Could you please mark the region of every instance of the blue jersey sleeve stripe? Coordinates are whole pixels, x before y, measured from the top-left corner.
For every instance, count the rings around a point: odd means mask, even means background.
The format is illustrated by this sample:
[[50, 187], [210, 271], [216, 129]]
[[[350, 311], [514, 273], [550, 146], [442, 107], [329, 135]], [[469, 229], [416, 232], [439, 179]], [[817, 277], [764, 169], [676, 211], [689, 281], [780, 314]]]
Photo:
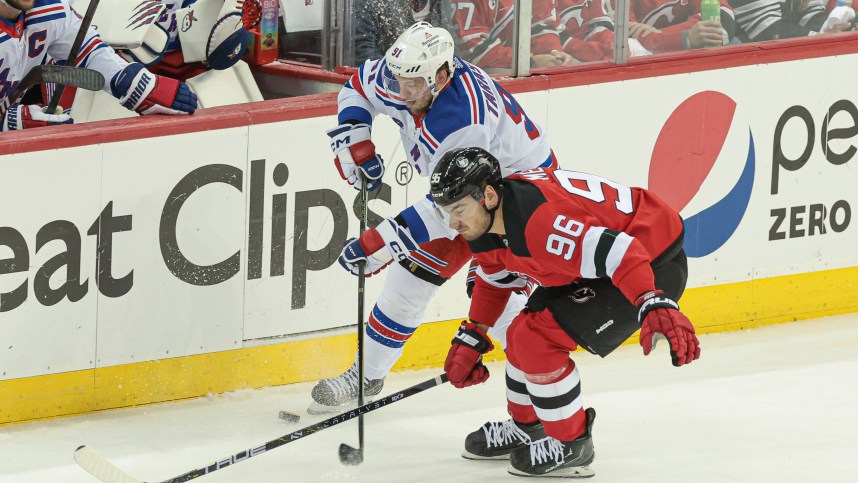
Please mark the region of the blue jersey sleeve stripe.
[[429, 241], [429, 234], [424, 222], [414, 207], [412, 206], [402, 211], [401, 215], [407, 224], [408, 225], [408, 229], [415, 241], [419, 244]]
[[81, 60], [77, 62], [77, 65], [81, 67], [86, 67], [93, 53], [100, 49], [108, 47], [106, 46], [108, 45], [102, 42], [94, 48]]
[[347, 121], [353, 120], [361, 123], [370, 124], [372, 123], [372, 116], [366, 109], [356, 106], [349, 106], [338, 113], [338, 123], [343, 124]]
[[430, 253], [425, 251], [426, 250], [419, 249], [415, 251], [420, 254], [420, 255], [437, 264], [443, 267], [447, 266], [447, 262], [443, 261], [444, 260], [439, 259]]
[[65, 12], [61, 12], [57, 13], [40, 17], [30, 20], [26, 20], [26, 25], [29, 26], [49, 21], [66, 18]]
[[419, 139], [420, 142], [426, 147], [430, 154], [434, 154], [435, 153], [435, 149], [430, 145], [428, 143], [422, 136]]
[[478, 121], [481, 125], [485, 123], [485, 109], [483, 95], [482, 90], [474, 75], [470, 71], [466, 74], [470, 77], [471, 83], [473, 87], [478, 105]]

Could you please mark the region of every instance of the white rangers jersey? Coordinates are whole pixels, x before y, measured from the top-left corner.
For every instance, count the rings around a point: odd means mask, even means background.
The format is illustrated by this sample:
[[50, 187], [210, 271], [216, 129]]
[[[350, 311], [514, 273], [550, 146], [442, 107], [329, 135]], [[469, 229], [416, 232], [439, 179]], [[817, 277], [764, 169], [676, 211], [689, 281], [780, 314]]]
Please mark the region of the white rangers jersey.
[[[70, 8], [68, 0], [35, 0], [34, 8], [20, 15], [16, 21], [0, 20], [0, 110], [3, 114], [11, 101], [9, 96], [18, 84], [31, 69], [43, 63], [47, 55], [51, 59], [63, 61], [67, 59], [81, 23], [81, 17]], [[128, 65], [111, 48], [101, 41], [97, 33], [90, 28], [78, 54], [77, 66], [91, 68], [101, 73], [105, 79], [105, 91], [110, 92], [109, 84], [114, 75]]]
[[[421, 176], [429, 176], [443, 154], [452, 149], [463, 147], [480, 147], [498, 157], [504, 176], [518, 171], [554, 165], [552, 152], [543, 130], [528, 117], [514, 98], [484, 71], [456, 56], [454, 60], [455, 70], [451, 81], [437, 96], [429, 111], [423, 116], [413, 116], [402, 99], [384, 89], [381, 75], [387, 68], [385, 59], [365, 61], [340, 91], [338, 99], [338, 119], [341, 124], [351, 120], [370, 124], [377, 114], [387, 114], [399, 126], [404, 148], [410, 162]], [[439, 216], [431, 199], [427, 197], [399, 214], [418, 243], [441, 237], [453, 238], [456, 234]]]

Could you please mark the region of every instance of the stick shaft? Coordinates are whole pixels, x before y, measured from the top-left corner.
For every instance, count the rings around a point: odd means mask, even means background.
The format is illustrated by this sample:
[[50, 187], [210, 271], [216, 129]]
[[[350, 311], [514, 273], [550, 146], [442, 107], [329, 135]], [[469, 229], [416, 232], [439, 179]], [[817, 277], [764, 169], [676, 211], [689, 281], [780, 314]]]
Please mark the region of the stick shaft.
[[[364, 331], [365, 275], [366, 263], [361, 263], [359, 269], [358, 290], [357, 356], [358, 362], [358, 406], [363, 406], [365, 397], [364, 374], [364, 359], [363, 355], [364, 343]], [[360, 211], [359, 236], [366, 230], [367, 220], [367, 185], [368, 181], [364, 178], [360, 193], [361, 203]], [[364, 420], [362, 414], [358, 420], [359, 451], [362, 457], [364, 441]]]
[[[68, 66], [75, 66], [79, 51], [87, 33], [96, 9], [100, 0], [91, 0], [86, 12], [82, 19], [80, 27], [71, 48], [66, 64]], [[57, 85], [49, 104], [47, 112], [51, 113], [55, 112], [66, 85]]]
[[[218, 460], [206, 466], [192, 470], [180, 475], [162, 482], [163, 483], [176, 483], [192, 480], [232, 465], [242, 462], [271, 450], [328, 428], [376, 410], [447, 382], [447, 374], [441, 374], [423, 382], [397, 392], [380, 399], [272, 440], [258, 446], [249, 448], [237, 453]], [[129, 476], [90, 450], [85, 445], [76, 451], [76, 456], [80, 454], [88, 457], [86, 465], [78, 461], [82, 468], [102, 481], [109, 482], [139, 481]], [[103, 469], [104, 473], [99, 473], [99, 468]]]

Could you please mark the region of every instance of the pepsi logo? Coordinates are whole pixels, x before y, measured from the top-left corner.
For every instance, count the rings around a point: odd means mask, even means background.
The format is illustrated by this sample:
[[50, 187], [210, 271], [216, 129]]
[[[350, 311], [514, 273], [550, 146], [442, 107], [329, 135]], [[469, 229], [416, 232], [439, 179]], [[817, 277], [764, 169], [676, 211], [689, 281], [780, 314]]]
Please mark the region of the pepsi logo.
[[690, 97], [677, 106], [665, 123], [658, 136], [650, 161], [648, 186], [672, 207], [683, 215], [685, 228], [685, 251], [689, 257], [703, 257], [716, 251], [732, 237], [746, 213], [754, 183], [755, 171], [755, 155], [753, 134], [748, 124], [736, 120], [737, 103], [725, 94], [713, 91], [704, 91]]

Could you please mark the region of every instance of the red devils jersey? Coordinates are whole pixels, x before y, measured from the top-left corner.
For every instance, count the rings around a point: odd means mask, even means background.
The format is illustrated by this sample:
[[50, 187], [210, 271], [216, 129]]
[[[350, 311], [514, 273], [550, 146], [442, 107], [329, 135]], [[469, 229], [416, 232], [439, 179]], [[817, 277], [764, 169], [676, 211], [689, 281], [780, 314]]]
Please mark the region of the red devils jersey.
[[[662, 33], [652, 33], [638, 38], [641, 44], [650, 51], [655, 53], [681, 50], [688, 47], [683, 45], [683, 32], [688, 30], [696, 23], [700, 21], [700, 0], [632, 0], [630, 4], [630, 22], [636, 22], [646, 24], [660, 29]], [[728, 37], [732, 37], [735, 30], [735, 23], [733, 11], [726, 0], [721, 0], [721, 24]]]
[[679, 214], [651, 192], [641, 188], [631, 188], [591, 174], [561, 170], [549, 171], [538, 169], [512, 175], [504, 180], [502, 213], [498, 212], [495, 216], [502, 216], [506, 233], [505, 238], [490, 233], [470, 243], [480, 266], [472, 298], [471, 319], [492, 326], [511, 290], [521, 289], [524, 285], [563, 286], [579, 279], [610, 278], [615, 286], [632, 302], [641, 294], [655, 288], [651, 262], [674, 245], [682, 237], [683, 227]]
[[[453, 2], [454, 12], [454, 23], [458, 31], [457, 42], [465, 59], [483, 68], [510, 68], [512, 61], [512, 44], [514, 28], [513, 15], [514, 0], [460, 0]], [[553, 50], [562, 50], [560, 39], [560, 25], [555, 6], [556, 0], [534, 0], [532, 7], [531, 50], [535, 55], [549, 53]]]
[[611, 17], [611, 11], [610, 0], [557, 0], [557, 7], [559, 19], [564, 28], [560, 35], [564, 51], [578, 60], [585, 62], [610, 59], [613, 53], [612, 47], [614, 23]]

